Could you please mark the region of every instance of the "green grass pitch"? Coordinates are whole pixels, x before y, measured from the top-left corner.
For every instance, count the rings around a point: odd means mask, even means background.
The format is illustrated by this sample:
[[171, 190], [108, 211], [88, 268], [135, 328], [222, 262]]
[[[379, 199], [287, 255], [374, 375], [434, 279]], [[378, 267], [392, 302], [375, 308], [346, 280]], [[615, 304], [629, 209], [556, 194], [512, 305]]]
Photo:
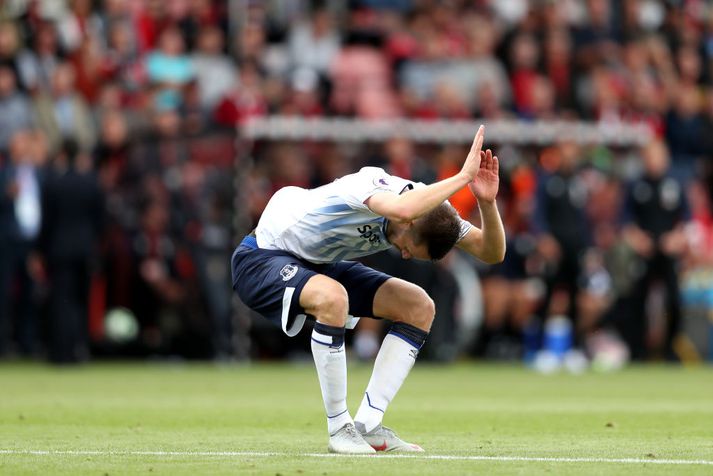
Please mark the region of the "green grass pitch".
[[[137, 363], [133, 364], [93, 364], [75, 368], [53, 368], [38, 364], [0, 364], [0, 474], [185, 475], [211, 474], [318, 475], [607, 474], [713, 474], [713, 367], [684, 368], [663, 366], [633, 367], [619, 373], [543, 376], [518, 366], [472, 363], [449, 366], [417, 365], [387, 413], [385, 422], [408, 440], [421, 444], [428, 452], [422, 457], [395, 458], [385, 455], [362, 457], [329, 456], [322, 405], [316, 375], [310, 363], [234, 365]], [[354, 414], [370, 374], [370, 365], [349, 364], [350, 409]]]

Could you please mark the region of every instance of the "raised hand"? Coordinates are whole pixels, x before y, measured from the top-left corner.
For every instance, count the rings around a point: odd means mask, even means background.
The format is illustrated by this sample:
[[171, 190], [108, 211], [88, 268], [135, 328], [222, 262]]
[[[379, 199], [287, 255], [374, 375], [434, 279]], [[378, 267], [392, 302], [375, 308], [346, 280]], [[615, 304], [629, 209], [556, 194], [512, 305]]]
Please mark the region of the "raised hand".
[[474, 138], [474, 141], [463, 165], [461, 171], [464, 174], [472, 181], [477, 177], [481, 164], [481, 160], [482, 154], [481, 150], [484, 138], [484, 126], [481, 124]]
[[499, 187], [499, 165], [498, 158], [491, 153], [493, 152], [489, 149], [484, 152], [480, 151], [479, 169], [474, 180], [469, 183], [469, 189], [479, 201], [492, 202], [495, 200]]

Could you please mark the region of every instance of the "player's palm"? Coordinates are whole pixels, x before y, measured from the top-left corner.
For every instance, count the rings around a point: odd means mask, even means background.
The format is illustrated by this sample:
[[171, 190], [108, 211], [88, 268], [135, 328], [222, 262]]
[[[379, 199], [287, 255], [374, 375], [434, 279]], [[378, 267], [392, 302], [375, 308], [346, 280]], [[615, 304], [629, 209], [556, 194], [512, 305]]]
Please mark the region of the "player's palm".
[[480, 152], [481, 158], [479, 171], [474, 181], [469, 184], [469, 188], [476, 198], [480, 201], [494, 201], [497, 194], [499, 186], [499, 163], [497, 157], [492, 155], [492, 151], [489, 149], [485, 152]]

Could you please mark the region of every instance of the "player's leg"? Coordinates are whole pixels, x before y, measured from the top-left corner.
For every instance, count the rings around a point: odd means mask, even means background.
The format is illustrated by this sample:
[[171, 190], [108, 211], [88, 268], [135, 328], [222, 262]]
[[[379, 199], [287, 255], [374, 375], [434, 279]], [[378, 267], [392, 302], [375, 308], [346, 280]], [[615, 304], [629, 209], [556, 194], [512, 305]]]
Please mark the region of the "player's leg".
[[345, 453], [373, 453], [372, 449], [355, 430], [352, 418], [346, 408], [346, 362], [344, 350], [344, 327], [347, 316], [347, 295], [342, 285], [326, 276], [319, 274], [315, 266], [287, 253], [251, 248], [249, 240], [247, 245], [241, 244], [232, 257], [233, 285], [234, 289], [245, 305], [282, 327], [284, 332], [290, 336], [296, 335], [302, 327], [306, 313], [318, 319], [312, 335], [312, 349], [327, 414], [330, 434], [330, 450]]
[[419, 351], [427, 337], [435, 314], [434, 303], [423, 289], [413, 284], [397, 278], [392, 278], [382, 284], [375, 294], [373, 307], [374, 315], [392, 320], [393, 324], [382, 344], [375, 361], [373, 372], [361, 404], [355, 418], [359, 430], [366, 435], [375, 434], [378, 446], [385, 446], [385, 450], [422, 451], [417, 445], [406, 444], [382, 428], [381, 424], [385, 411], [405, 380], [414, 364]]
[[374, 451], [355, 430], [354, 423], [347, 407], [347, 373], [344, 341], [345, 327], [349, 306], [347, 292], [339, 282], [324, 275], [318, 274], [308, 279], [299, 296], [299, 303], [306, 313], [315, 317], [316, 321], [311, 338], [311, 348], [319, 380], [327, 417], [328, 431], [330, 435], [329, 450], [338, 453], [370, 453]]
[[314, 316], [316, 320], [311, 339], [311, 346], [319, 379], [328, 420], [328, 432], [333, 434], [346, 423], [354, 423], [347, 409], [346, 397], [347, 391], [346, 361], [344, 346], [344, 336], [348, 305], [347, 293], [341, 284], [325, 275], [315, 275], [307, 281], [299, 297], [299, 302], [307, 314]]
[[357, 263], [344, 262], [337, 265], [332, 270], [324, 272], [343, 284], [349, 296], [349, 314], [357, 316], [379, 316], [394, 321], [388, 334], [381, 345], [376, 359], [372, 376], [360, 408], [356, 416], [357, 427], [371, 445], [380, 450], [422, 451], [420, 447], [403, 442], [390, 430], [381, 425], [383, 413], [397, 392], [413, 365], [418, 351], [425, 340], [434, 317], [434, 304], [425, 292], [418, 286], [390, 276]]

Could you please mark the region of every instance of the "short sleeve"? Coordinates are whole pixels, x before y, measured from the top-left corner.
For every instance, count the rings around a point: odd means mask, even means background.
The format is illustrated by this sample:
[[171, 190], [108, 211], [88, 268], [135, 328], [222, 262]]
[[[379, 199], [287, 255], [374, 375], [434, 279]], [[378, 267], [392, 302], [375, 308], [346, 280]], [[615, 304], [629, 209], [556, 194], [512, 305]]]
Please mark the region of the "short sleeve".
[[459, 234], [456, 243], [461, 241], [468, 233], [474, 226], [473, 224], [466, 220], [462, 218], [453, 205], [452, 205], [449, 200], [445, 201], [453, 208], [459, 221]]
[[360, 171], [354, 174], [348, 175], [336, 182], [340, 188], [340, 194], [345, 201], [352, 209], [365, 210], [369, 210], [364, 202], [373, 195], [380, 192], [391, 192], [399, 195], [405, 188], [412, 187], [412, 182], [408, 180], [395, 176], [389, 174], [381, 168], [375, 167], [363, 167]]
[[474, 226], [470, 222], [459, 217], [460, 223], [460, 227], [459, 234], [458, 238], [456, 242], [460, 242]]

